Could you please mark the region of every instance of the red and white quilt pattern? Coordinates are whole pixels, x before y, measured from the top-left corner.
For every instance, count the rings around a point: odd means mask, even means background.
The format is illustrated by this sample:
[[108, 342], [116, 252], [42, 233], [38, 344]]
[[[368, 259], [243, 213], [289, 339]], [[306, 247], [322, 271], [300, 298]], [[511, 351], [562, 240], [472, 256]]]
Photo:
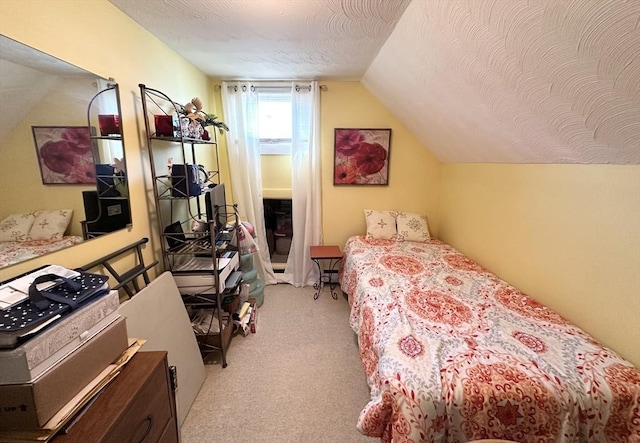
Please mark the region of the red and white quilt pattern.
[[11, 265], [56, 251], [63, 248], [77, 244], [83, 241], [82, 237], [78, 236], [66, 236], [61, 239], [34, 240], [19, 242], [0, 242], [0, 268]]
[[358, 335], [361, 359], [371, 391], [371, 400], [362, 411], [357, 426], [363, 434], [381, 438], [382, 442], [465, 442], [470, 440], [496, 438], [524, 442], [640, 442], [640, 371], [554, 312], [501, 280], [451, 247], [435, 239], [425, 243], [370, 240], [358, 236], [350, 238], [345, 246], [340, 278], [341, 288], [349, 294], [351, 326]]

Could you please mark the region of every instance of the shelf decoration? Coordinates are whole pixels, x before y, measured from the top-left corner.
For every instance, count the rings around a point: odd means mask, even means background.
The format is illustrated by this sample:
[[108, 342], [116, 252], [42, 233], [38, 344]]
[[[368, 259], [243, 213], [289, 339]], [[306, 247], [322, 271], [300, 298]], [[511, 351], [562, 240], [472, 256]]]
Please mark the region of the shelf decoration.
[[37, 158], [39, 165], [43, 184], [95, 184], [96, 180], [90, 130], [88, 126], [32, 126]]
[[115, 162], [111, 165], [114, 169], [114, 187], [119, 193], [122, 197], [127, 197], [129, 196], [127, 183], [125, 179], [126, 173], [126, 166], [124, 158], [119, 159], [114, 157], [113, 161]]
[[357, 129], [335, 128], [334, 158], [334, 185], [388, 185], [390, 143], [391, 135], [391, 129]]
[[205, 128], [208, 126], [213, 126], [218, 129], [221, 135], [225, 131], [229, 131], [228, 126], [223, 122], [218, 120], [216, 115], [206, 113], [202, 110], [203, 104], [199, 97], [194, 97], [192, 100], [184, 105], [177, 104], [181, 122], [181, 127], [184, 137], [209, 140], [209, 135]]
[[120, 129], [119, 119], [119, 115], [111, 114], [99, 114], [98, 119], [101, 136], [118, 136], [121, 134]]
[[171, 115], [163, 115], [154, 115], [154, 122], [156, 131], [155, 134], [156, 136], [165, 137], [174, 137], [173, 118]]
[[204, 137], [205, 130], [199, 122], [192, 120], [188, 118], [182, 117], [180, 119], [180, 128], [184, 137], [198, 140], [202, 139], [207, 140], [208, 138]]

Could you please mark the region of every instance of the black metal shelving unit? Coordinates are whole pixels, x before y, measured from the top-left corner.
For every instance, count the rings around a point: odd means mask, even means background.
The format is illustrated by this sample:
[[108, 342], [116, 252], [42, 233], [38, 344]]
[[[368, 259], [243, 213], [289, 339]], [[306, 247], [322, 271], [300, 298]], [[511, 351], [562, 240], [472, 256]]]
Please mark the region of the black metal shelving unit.
[[[232, 315], [238, 302], [238, 295], [241, 281], [236, 282], [239, 254], [230, 243], [220, 239], [232, 236], [240, 221], [236, 205], [215, 206], [213, 218], [206, 210], [207, 192], [220, 184], [218, 148], [216, 130], [211, 131], [211, 140], [185, 137], [179, 115], [179, 106], [164, 93], [140, 83], [140, 88], [156, 210], [156, 224], [159, 231], [164, 267], [173, 274], [185, 304], [192, 319], [204, 309], [211, 314], [211, 323], [203, 330], [194, 330], [204, 358], [213, 351], [220, 351], [222, 355], [222, 366], [227, 367], [226, 354], [232, 337], [233, 323]], [[171, 135], [165, 132], [161, 136], [157, 131], [156, 116], [171, 117], [173, 129]], [[207, 169], [199, 165], [198, 158], [206, 152], [210, 153], [211, 168]], [[228, 223], [221, 229], [215, 223], [215, 215], [219, 213], [223, 214]], [[235, 284], [228, 286], [231, 275]], [[172, 159], [170, 172], [168, 168], [168, 159]]]

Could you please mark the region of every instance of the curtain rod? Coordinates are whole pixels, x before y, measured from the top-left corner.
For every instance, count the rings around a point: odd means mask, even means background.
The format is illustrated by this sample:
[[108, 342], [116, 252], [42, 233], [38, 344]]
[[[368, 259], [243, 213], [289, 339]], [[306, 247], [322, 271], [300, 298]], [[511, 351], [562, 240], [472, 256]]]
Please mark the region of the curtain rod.
[[[279, 86], [258, 86], [259, 89], [282, 89], [287, 87]], [[319, 89], [324, 92], [328, 91], [328, 86], [326, 85], [319, 85]], [[215, 85], [214, 88], [216, 91], [220, 91], [222, 87], [221, 85]], [[254, 86], [252, 85], [252, 87], [256, 87]]]

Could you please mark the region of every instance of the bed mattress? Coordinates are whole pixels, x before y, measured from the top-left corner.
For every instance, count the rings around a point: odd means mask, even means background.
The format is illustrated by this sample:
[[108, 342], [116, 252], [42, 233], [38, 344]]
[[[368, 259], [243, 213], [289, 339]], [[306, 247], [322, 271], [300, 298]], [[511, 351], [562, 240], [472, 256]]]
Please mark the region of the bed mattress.
[[83, 241], [82, 237], [76, 236], [66, 236], [58, 240], [36, 240], [20, 242], [0, 242], [0, 268], [8, 266], [50, 253], [79, 243]]
[[348, 293], [351, 309], [350, 324], [358, 336], [361, 361], [371, 390], [371, 400], [362, 410], [357, 426], [363, 434], [382, 438], [382, 442], [465, 442], [470, 440], [495, 438], [526, 442], [623, 442], [640, 441], [640, 374], [639, 370], [559, 315], [498, 278], [450, 246], [434, 239], [425, 243], [367, 240], [358, 235], [347, 240], [340, 277], [341, 288]]

